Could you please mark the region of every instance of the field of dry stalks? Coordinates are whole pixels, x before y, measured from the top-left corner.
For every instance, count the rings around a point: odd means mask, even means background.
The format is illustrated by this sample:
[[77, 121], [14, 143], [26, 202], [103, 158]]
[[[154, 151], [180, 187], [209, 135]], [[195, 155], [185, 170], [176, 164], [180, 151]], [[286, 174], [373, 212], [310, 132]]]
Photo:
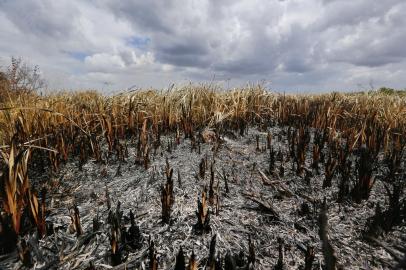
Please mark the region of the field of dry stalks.
[[405, 193], [406, 97], [376, 93], [368, 94], [282, 95], [270, 93], [258, 86], [226, 91], [211, 85], [192, 85], [163, 91], [142, 90], [105, 97], [95, 92], [60, 93], [41, 97], [31, 93], [2, 93], [0, 104], [0, 268], [71, 269], [343, 269], [404, 269], [406, 262], [406, 197]]

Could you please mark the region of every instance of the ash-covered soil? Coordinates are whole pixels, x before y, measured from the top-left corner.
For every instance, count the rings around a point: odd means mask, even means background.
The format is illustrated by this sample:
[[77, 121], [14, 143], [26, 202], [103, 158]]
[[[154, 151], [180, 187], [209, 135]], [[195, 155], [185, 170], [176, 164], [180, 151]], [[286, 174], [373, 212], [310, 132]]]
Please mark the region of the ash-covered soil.
[[[191, 141], [183, 139], [168, 152], [168, 142], [173, 140], [173, 136], [161, 137], [162, 144], [152, 156], [148, 170], [134, 163], [136, 142], [128, 142], [128, 157], [123, 163], [116, 160], [114, 155], [109, 158], [106, 164], [97, 164], [90, 159], [79, 171], [77, 161], [68, 162], [47, 184], [48, 190], [47, 206], [49, 214], [46, 220], [53, 224], [55, 233], [38, 241], [34, 232], [26, 236], [33, 258], [35, 269], [86, 269], [92, 263], [96, 269], [111, 269], [110, 226], [108, 222], [108, 199], [114, 212], [119, 201], [123, 212], [123, 222], [127, 227], [131, 224], [128, 219], [129, 211], [133, 211], [143, 239], [138, 249], [128, 249], [124, 252], [125, 262], [115, 268], [120, 269], [148, 269], [148, 238], [154, 240], [160, 269], [173, 269], [178, 251], [182, 246], [187, 261], [193, 250], [199, 263], [199, 269], [204, 269], [209, 253], [209, 244], [213, 235], [217, 235], [216, 252], [224, 257], [227, 252], [248, 254], [248, 240], [250, 235], [255, 248], [255, 269], [272, 269], [277, 263], [279, 255], [278, 245], [283, 241], [284, 269], [304, 269], [305, 249], [313, 245], [315, 252], [314, 269], [320, 269], [324, 262], [318, 230], [318, 204], [326, 197], [328, 204], [329, 235], [340, 265], [345, 269], [390, 269], [396, 264], [393, 256], [402, 256], [394, 247], [399, 246], [406, 233], [406, 228], [398, 227], [374, 244], [363, 239], [366, 221], [374, 214], [376, 202], [387, 207], [387, 196], [382, 182], [376, 181], [369, 199], [359, 204], [348, 202], [340, 204], [336, 202], [337, 184], [335, 179], [331, 188], [322, 189], [324, 166], [320, 166], [320, 175], [314, 173], [309, 182], [292, 170], [292, 161], [284, 162], [284, 177], [267, 174], [269, 163], [269, 151], [266, 147], [267, 132], [250, 129], [245, 137], [233, 136], [224, 136], [218, 147], [213, 143], [202, 143], [199, 149], [191, 151]], [[196, 222], [197, 201], [205, 187], [209, 187], [210, 165], [214, 160], [215, 191], [219, 198], [219, 213], [214, 205], [209, 206], [211, 213], [210, 220], [211, 232], [201, 235], [195, 234], [193, 227]], [[161, 187], [166, 181], [165, 171], [166, 159], [174, 170], [174, 188], [175, 202], [172, 209], [170, 226], [161, 222]], [[271, 130], [274, 151], [282, 150], [285, 160], [288, 152], [286, 137], [278, 135], [282, 129], [273, 126]], [[72, 230], [70, 211], [75, 203], [78, 207], [83, 234], [79, 239]], [[20, 269], [22, 265], [16, 253], [2, 256], [0, 264], [2, 269]], [[206, 158], [209, 164], [203, 180], [199, 175], [199, 163]], [[96, 216], [102, 225], [93, 233], [93, 220]], [[274, 213], [260, 206], [257, 201], [264, 202], [273, 208]], [[280, 171], [281, 161], [277, 159], [275, 163], [276, 170]], [[303, 204], [309, 206], [309, 213], [303, 214]], [[259, 134], [261, 149], [257, 149], [256, 138]], [[311, 163], [311, 150], [305, 162]], [[225, 176], [228, 180], [228, 194], [225, 185]], [[264, 181], [271, 181], [272, 185], [264, 185]]]

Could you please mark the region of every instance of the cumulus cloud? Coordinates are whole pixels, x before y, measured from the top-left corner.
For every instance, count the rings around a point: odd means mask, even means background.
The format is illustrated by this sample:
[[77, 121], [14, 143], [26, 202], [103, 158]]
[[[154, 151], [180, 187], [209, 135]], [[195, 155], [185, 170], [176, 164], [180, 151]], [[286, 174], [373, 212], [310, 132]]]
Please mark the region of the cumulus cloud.
[[270, 88], [278, 90], [296, 91], [343, 90], [355, 89], [373, 84], [377, 87], [382, 85], [404, 88], [406, 83], [406, 52], [403, 45], [406, 41], [406, 3], [401, 0], [376, 1], [362, 0], [347, 1], [343, 0], [266, 0], [216, 1], [212, 0], [192, 1], [126, 0], [120, 1], [104, 0], [98, 1], [52, 0], [0, 0], [0, 59], [4, 64], [10, 56], [21, 56], [33, 63], [40, 65], [53, 88], [97, 88], [120, 89], [129, 87], [135, 84], [141, 87], [165, 87], [172, 82], [199, 81], [218, 79], [240, 85], [248, 81], [271, 81]]
[[87, 56], [84, 61], [87, 66], [89, 66], [89, 69], [93, 71], [115, 71], [113, 70], [121, 69], [125, 67], [125, 63], [122, 58], [118, 55], [109, 54], [105, 53], [100, 53], [89, 56]]

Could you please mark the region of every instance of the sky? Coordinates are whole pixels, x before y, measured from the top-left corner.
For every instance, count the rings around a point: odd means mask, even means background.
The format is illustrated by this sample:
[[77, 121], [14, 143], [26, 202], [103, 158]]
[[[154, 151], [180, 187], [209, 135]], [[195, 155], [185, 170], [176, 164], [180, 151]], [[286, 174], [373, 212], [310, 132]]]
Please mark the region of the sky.
[[176, 1], [166, 0], [86, 0], [0, 0], [0, 68], [7, 67], [12, 56], [21, 58], [30, 65], [38, 65], [50, 89], [97, 89], [108, 92], [133, 88], [167, 88], [173, 83], [179, 85], [191, 82], [215, 82], [227, 88], [260, 83], [274, 91], [299, 92], [317, 92], [367, 90], [383, 86], [406, 89], [406, 1], [400, 0], [217, 0]]

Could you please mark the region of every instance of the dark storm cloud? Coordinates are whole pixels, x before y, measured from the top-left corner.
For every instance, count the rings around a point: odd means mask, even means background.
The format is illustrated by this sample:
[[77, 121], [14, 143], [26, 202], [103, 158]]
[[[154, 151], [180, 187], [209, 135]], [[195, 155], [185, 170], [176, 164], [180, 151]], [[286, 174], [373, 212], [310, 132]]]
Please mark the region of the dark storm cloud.
[[166, 42], [160, 42], [153, 44], [153, 47], [157, 61], [158, 61], [176, 66], [193, 67], [206, 67], [210, 64], [209, 53], [209, 44], [197, 36], [195, 37], [185, 37], [182, 39], [177, 39], [170, 42], [170, 38], [166, 39], [165, 38]]
[[163, 46], [158, 47], [163, 54], [180, 55], [203, 55], [208, 53], [208, 49], [207, 48], [204, 44], [200, 43], [193, 44], [193, 42], [189, 43], [182, 43], [176, 42], [167, 46], [164, 43]]
[[[73, 22], [71, 14], [79, 12], [75, 7], [65, 5], [57, 1], [24, 1], [4, 0], [0, 2], [0, 9], [5, 16], [11, 21], [26, 35], [32, 35], [42, 37], [62, 38], [67, 36], [74, 30], [72, 22]], [[59, 14], [51, 11], [55, 9], [65, 9], [63, 13]]]
[[158, 52], [157, 57], [157, 59], [164, 63], [165, 63], [180, 67], [191, 67], [204, 68], [209, 66], [210, 65], [210, 61], [204, 57], [198, 56], [200, 55], [186, 54], [164, 54], [160, 52]]
[[[406, 24], [406, 4], [403, 3], [399, 4], [394, 4], [382, 9], [382, 14], [378, 17], [370, 17], [354, 26], [350, 27], [344, 27], [330, 32], [332, 39], [324, 41], [333, 49], [325, 53], [326, 59], [332, 61], [339, 61], [349, 63], [358, 66], [376, 67], [404, 61], [406, 56], [406, 50], [404, 50], [404, 43], [406, 39], [406, 30], [401, 26]], [[333, 44], [334, 39], [339, 46]], [[365, 7], [368, 5], [365, 2]]]
[[[169, 80], [210, 78], [214, 75], [223, 78], [230, 78], [241, 82], [266, 78], [273, 80], [277, 87], [303, 88], [354, 87], [374, 78], [377, 82], [395, 86], [406, 85], [406, 51], [403, 46], [406, 41], [406, 3], [401, 0], [374, 1], [366, 0], [293, 0], [191, 1], [125, 0], [121, 1], [103, 0], [98, 1], [0, 0], [0, 58], [12, 55], [27, 55], [45, 65], [52, 77], [56, 65], [65, 78], [63, 83], [83, 81], [88, 85], [96, 87], [100, 81], [113, 80], [117, 87], [133, 84], [133, 80], [139, 80], [148, 85], [167, 85]], [[78, 76], [77, 70], [84, 72]]]
[[174, 8], [170, 1], [140, 1], [125, 0], [121, 1], [105, 1], [105, 5], [119, 18], [127, 19], [133, 24], [144, 31], [148, 31], [171, 34], [172, 32], [172, 28], [170, 24], [165, 20], [166, 18], [165, 10]]

